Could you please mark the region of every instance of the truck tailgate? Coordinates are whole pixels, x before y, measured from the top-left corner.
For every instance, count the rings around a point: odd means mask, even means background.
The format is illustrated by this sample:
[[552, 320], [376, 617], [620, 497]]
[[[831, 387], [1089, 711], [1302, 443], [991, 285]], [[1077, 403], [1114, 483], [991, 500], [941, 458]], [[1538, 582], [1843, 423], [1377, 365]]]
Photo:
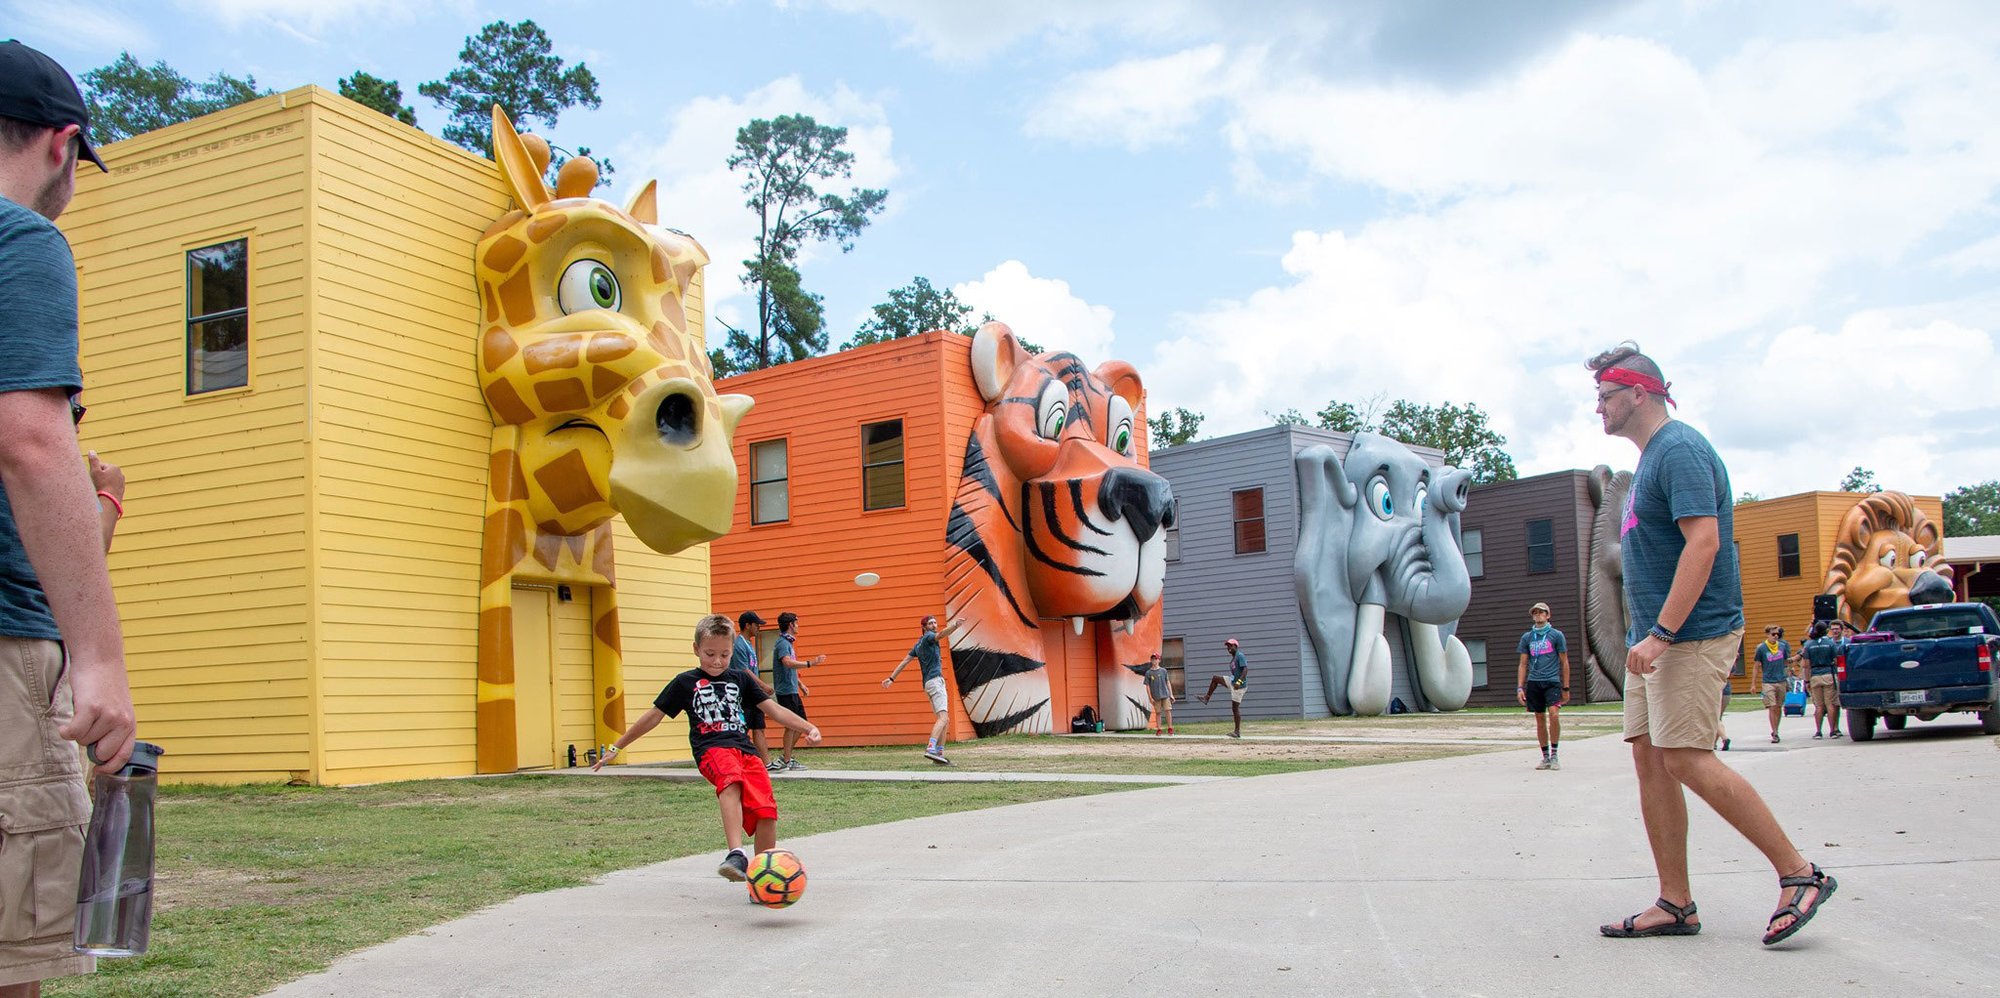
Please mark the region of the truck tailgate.
[[1843, 693], [1883, 692], [1953, 686], [1985, 685], [1991, 681], [1991, 672], [1980, 669], [1981, 649], [1988, 639], [1985, 635], [1965, 635], [1916, 641], [1893, 640], [1853, 642], [1846, 649], [1846, 675], [1840, 686]]

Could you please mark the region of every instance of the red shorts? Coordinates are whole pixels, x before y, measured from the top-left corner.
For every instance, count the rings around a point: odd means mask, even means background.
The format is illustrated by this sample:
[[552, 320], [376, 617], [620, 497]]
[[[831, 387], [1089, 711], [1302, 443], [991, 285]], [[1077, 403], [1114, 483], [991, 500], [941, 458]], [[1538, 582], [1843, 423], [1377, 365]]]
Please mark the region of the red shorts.
[[703, 752], [697, 768], [714, 786], [718, 795], [732, 785], [741, 785], [743, 830], [752, 835], [763, 820], [775, 820], [778, 816], [768, 772], [756, 755], [732, 748], [713, 748]]

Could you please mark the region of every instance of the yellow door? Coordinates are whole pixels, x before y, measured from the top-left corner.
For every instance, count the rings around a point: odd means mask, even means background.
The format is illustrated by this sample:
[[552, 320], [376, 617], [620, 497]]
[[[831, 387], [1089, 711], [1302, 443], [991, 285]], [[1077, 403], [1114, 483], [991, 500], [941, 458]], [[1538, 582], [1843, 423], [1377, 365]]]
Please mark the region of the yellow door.
[[517, 769], [552, 767], [554, 734], [552, 684], [553, 641], [552, 618], [553, 593], [546, 589], [514, 588], [513, 595], [515, 683], [517, 739]]

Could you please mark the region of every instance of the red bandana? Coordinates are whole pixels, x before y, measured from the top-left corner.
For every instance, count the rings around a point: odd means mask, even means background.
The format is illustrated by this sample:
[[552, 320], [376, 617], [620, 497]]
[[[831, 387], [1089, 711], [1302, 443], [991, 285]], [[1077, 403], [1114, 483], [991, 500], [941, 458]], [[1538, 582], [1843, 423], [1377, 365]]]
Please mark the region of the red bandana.
[[1677, 408], [1677, 404], [1670, 394], [1670, 384], [1634, 370], [1619, 368], [1608, 368], [1597, 372], [1596, 380], [1600, 383], [1608, 382], [1620, 385], [1638, 387], [1652, 394], [1658, 395]]

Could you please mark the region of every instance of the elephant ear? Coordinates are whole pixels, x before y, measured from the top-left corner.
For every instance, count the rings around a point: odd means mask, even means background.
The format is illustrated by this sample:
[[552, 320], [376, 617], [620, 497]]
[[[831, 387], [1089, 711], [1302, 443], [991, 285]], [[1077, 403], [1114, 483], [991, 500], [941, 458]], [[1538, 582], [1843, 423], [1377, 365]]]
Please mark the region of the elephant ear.
[[1613, 701], [1622, 697], [1628, 622], [1622, 583], [1621, 522], [1625, 498], [1631, 486], [1631, 473], [1614, 472], [1601, 464], [1590, 473], [1590, 491], [1595, 508], [1591, 523], [1590, 546], [1585, 583], [1585, 633], [1591, 667], [1587, 674], [1587, 693], [1591, 702]]
[[1294, 566], [1296, 591], [1302, 616], [1319, 662], [1328, 709], [1338, 716], [1353, 713], [1347, 689], [1354, 647], [1356, 598], [1346, 574], [1347, 552], [1360, 492], [1346, 479], [1341, 460], [1331, 446], [1315, 445], [1302, 450], [1294, 460], [1299, 489], [1299, 537]]

